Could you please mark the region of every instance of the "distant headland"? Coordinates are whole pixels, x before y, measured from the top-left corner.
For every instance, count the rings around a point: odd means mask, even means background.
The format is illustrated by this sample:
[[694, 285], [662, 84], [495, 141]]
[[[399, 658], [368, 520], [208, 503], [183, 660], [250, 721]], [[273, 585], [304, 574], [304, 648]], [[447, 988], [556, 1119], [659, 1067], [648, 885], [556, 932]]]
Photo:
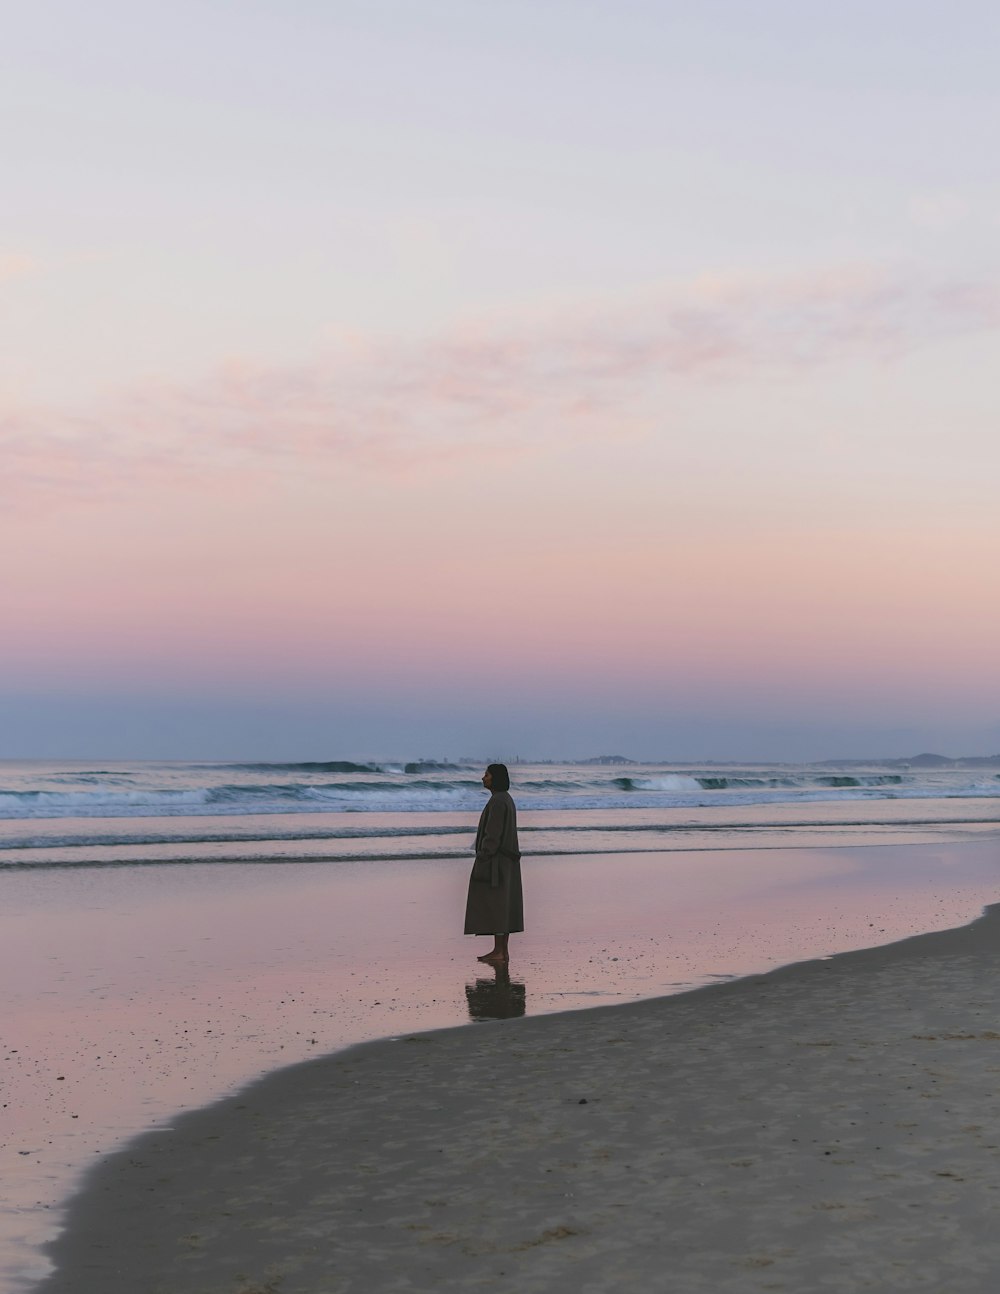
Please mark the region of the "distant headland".
[[816, 766], [872, 765], [906, 768], [971, 768], [1000, 766], [1000, 754], [988, 756], [970, 756], [950, 757], [933, 753], [923, 753], [905, 758], [829, 759], [815, 762]]

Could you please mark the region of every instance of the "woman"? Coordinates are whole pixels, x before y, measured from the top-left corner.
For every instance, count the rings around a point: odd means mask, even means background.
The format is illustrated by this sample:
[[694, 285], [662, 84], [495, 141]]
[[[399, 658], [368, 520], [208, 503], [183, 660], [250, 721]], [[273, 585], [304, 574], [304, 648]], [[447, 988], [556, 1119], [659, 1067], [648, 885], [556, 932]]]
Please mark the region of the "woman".
[[464, 934], [494, 935], [494, 948], [480, 957], [480, 961], [498, 964], [508, 962], [508, 938], [510, 933], [523, 931], [523, 903], [515, 805], [509, 793], [509, 772], [504, 764], [490, 764], [482, 779], [483, 786], [492, 794], [480, 818], [476, 840], [476, 854], [469, 885]]

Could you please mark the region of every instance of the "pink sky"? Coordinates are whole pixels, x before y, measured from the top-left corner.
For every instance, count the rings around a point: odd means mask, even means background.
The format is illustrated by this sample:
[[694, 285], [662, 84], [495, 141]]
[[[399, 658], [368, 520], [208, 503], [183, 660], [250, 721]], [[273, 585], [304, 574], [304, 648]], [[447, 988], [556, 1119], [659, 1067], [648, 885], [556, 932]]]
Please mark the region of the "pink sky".
[[[921, 96], [926, 77], [866, 20], [863, 60], [849, 13], [801, 25], [766, 2], [751, 47], [694, 17], [675, 27], [649, 13], [606, 29], [597, 11], [575, 27], [562, 60], [520, 61], [527, 10], [511, 7], [508, 26], [429, 0], [448, 20], [425, 30], [404, 7], [382, 26], [364, 9], [294, 21], [268, 5], [245, 27], [199, 10], [200, 48], [179, 52], [179, 13], [148, 30], [122, 5], [118, 48], [92, 41], [67, 7], [58, 37], [23, 16], [20, 88], [44, 103], [16, 143], [25, 176], [0, 245], [0, 297], [9, 323], [0, 360], [0, 534], [4, 547], [0, 754], [244, 755], [324, 756], [478, 749], [487, 738], [528, 755], [590, 754], [612, 741], [634, 755], [723, 757], [903, 754], [935, 744], [985, 754], [1000, 748], [996, 365], [1000, 335], [999, 190], [990, 188], [977, 138], [995, 92], [974, 36], [916, 21], [912, 41], [953, 41], [953, 74], [936, 85], [935, 117]], [[332, 71], [316, 84], [326, 115], [298, 96], [321, 49]], [[509, 58], [520, 76], [516, 104], [500, 92]], [[687, 48], [700, 72], [663, 73]], [[211, 52], [225, 49], [231, 73], [213, 80]], [[280, 66], [281, 95], [251, 75]]]
[[[192, 389], [150, 384], [76, 417], [36, 410], [24, 413], [9, 472], [8, 544], [21, 554], [6, 580], [12, 615], [3, 648], [8, 675], [29, 691], [161, 692], [273, 698], [350, 698], [383, 710], [427, 703], [430, 728], [443, 719], [473, 742], [460, 717], [489, 678], [504, 704], [536, 712], [593, 705], [603, 717], [662, 714], [665, 734], [678, 713], [745, 727], [781, 719], [814, 724], [967, 726], [970, 744], [993, 703], [1000, 602], [989, 594], [998, 553], [993, 479], [980, 471], [992, 452], [992, 427], [972, 409], [943, 428], [925, 402], [926, 372], [948, 348], [979, 344], [994, 326], [990, 298], [924, 314], [945, 292], [912, 291], [901, 320], [871, 326], [871, 288], [847, 291], [777, 285], [732, 293], [712, 307], [712, 329], [727, 340], [707, 354], [693, 353], [682, 331], [704, 332], [705, 320], [665, 306], [667, 343], [648, 304], [611, 322], [596, 344], [590, 327], [556, 320], [545, 332], [445, 337], [423, 347], [353, 347], [292, 371], [231, 365]], [[781, 354], [782, 329], [759, 321], [785, 320], [792, 354]], [[535, 718], [533, 739], [544, 746], [544, 718]]]

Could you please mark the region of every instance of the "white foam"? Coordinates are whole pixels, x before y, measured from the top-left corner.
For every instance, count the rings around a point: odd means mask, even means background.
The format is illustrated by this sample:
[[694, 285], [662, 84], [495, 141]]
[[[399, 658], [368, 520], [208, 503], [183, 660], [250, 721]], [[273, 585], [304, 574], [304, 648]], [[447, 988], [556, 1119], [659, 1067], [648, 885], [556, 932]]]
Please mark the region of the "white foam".
[[683, 793], [703, 793], [703, 788], [697, 778], [680, 774], [666, 774], [649, 778], [632, 778], [632, 784], [637, 790], [659, 791]]

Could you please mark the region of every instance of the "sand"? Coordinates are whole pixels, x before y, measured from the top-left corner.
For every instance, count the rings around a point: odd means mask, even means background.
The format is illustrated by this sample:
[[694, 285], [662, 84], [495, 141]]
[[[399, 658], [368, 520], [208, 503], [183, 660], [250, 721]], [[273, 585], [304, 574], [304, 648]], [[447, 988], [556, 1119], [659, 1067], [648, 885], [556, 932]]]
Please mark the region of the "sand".
[[813, 958], [965, 924], [996, 898], [997, 823], [991, 835], [917, 845], [890, 829], [891, 844], [858, 847], [737, 849], [531, 859], [531, 929], [516, 941], [511, 988], [498, 994], [473, 956], [489, 943], [460, 935], [468, 865], [439, 860], [301, 867], [274, 864], [17, 870], [0, 873], [0, 967], [6, 984], [2, 1026], [0, 1148], [0, 1291], [26, 1294], [50, 1269], [43, 1255], [84, 1172], [143, 1132], [229, 1096], [276, 1069], [378, 1038], [448, 1027], [493, 1014], [539, 1014], [659, 997]]
[[39, 1294], [331, 1294], [342, 1291], [712, 1291], [928, 1290], [948, 1294], [993, 1290], [1000, 1265], [1000, 904], [971, 926], [808, 963], [674, 997], [556, 1015], [497, 1021], [374, 1043], [277, 1072], [226, 1100], [144, 1136], [98, 1165], [69, 1209], [66, 1229], [50, 1251], [58, 1269], [39, 1286]]

